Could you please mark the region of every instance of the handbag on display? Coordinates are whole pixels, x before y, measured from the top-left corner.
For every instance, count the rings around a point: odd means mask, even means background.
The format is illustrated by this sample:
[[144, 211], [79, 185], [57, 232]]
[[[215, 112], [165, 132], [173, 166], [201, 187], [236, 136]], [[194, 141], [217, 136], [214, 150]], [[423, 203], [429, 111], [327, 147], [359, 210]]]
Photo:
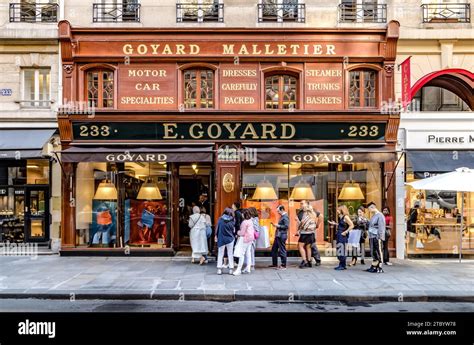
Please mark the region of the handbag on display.
[[417, 239], [416, 244], [416, 248], [419, 249], [424, 249], [424, 246], [420, 239]]

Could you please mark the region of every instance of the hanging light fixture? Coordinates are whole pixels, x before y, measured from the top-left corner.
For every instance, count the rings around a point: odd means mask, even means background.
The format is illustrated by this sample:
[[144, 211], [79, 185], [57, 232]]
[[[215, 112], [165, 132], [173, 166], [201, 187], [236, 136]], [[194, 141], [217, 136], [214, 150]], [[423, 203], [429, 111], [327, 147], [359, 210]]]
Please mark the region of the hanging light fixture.
[[99, 185], [95, 194], [93, 198], [95, 200], [115, 200], [118, 198], [118, 194], [117, 190], [115, 186], [111, 181], [112, 180], [104, 179]]
[[273, 186], [270, 181], [269, 181], [264, 178], [264, 180], [263, 180], [258, 183], [257, 182], [257, 187], [253, 195], [252, 199], [259, 200], [277, 200], [278, 198], [275, 190]]
[[310, 184], [306, 182], [305, 182], [302, 177], [301, 180], [297, 183], [296, 184], [293, 189], [290, 198], [292, 200], [315, 200], [315, 197], [312, 189]]
[[160, 191], [158, 186], [153, 180], [151, 177], [151, 164], [149, 164], [149, 172], [147, 180], [144, 182], [140, 188], [137, 198], [137, 200], [161, 200], [163, 199]]
[[352, 167], [351, 165], [350, 178], [350, 179], [344, 183], [343, 187], [338, 197], [339, 200], [361, 200], [365, 199], [365, 198], [359, 184], [353, 181], [352, 176]]
[[[252, 198], [252, 199], [257, 200], [276, 200], [279, 198], [278, 197], [274, 188], [270, 181], [267, 180], [265, 176], [263, 180], [257, 183], [257, 186]], [[265, 173], [265, 165], [264, 167], [264, 175]]]

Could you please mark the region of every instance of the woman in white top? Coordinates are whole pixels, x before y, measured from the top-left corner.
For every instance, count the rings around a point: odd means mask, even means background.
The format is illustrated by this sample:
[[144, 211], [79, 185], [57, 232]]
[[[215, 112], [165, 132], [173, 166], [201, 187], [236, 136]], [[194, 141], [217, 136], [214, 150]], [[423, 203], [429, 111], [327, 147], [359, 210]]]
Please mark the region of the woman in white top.
[[193, 214], [189, 217], [190, 236], [190, 240], [192, 251], [192, 263], [194, 263], [195, 259], [200, 259], [200, 266], [207, 260], [208, 248], [208, 244], [206, 232], [206, 224], [209, 222], [210, 225], [210, 217], [205, 214], [201, 214], [201, 209], [197, 206], [193, 206]]

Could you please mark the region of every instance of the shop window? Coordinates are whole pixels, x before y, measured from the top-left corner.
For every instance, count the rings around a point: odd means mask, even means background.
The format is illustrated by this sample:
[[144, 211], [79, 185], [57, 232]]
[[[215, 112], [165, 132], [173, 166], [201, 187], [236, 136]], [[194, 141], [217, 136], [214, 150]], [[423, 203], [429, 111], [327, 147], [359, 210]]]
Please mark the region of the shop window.
[[[406, 251], [408, 255], [433, 254], [457, 255], [462, 242], [462, 254], [474, 254], [474, 193], [464, 193], [464, 200], [461, 193], [453, 191], [416, 190], [407, 185], [407, 197], [405, 205], [405, 212], [407, 228], [406, 245]], [[440, 172], [415, 172], [407, 161], [406, 182], [412, 182]], [[465, 227], [461, 228], [461, 218]], [[464, 201], [464, 213], [462, 206]]]
[[169, 247], [171, 242], [169, 195], [169, 174], [166, 163], [122, 163], [118, 164], [102, 163], [82, 163], [78, 164], [76, 175], [76, 183], [78, 187], [76, 193], [76, 245], [80, 246], [101, 247], [139, 247], [156, 249]]
[[[322, 215], [324, 222], [318, 229], [316, 238], [318, 243], [331, 242], [334, 238], [334, 229], [328, 225], [327, 220], [336, 220], [336, 208], [342, 204], [347, 206], [351, 217], [356, 219], [358, 206], [364, 206], [373, 201], [382, 209], [382, 172], [380, 163], [333, 164], [323, 163], [314, 164], [290, 163], [260, 163], [256, 165], [245, 164], [243, 170], [243, 207], [254, 207], [259, 211], [260, 225], [266, 227], [271, 243], [275, 230], [270, 223], [277, 223], [279, 216], [275, 208], [280, 204], [284, 205], [290, 219], [290, 228], [287, 242], [290, 248], [295, 249], [298, 241], [297, 232], [297, 226], [294, 220], [298, 214], [301, 200], [306, 200]], [[360, 190], [360, 195], [340, 192], [355, 184]]]
[[23, 92], [21, 104], [24, 107], [32, 107], [49, 108], [51, 104], [51, 92], [50, 88], [51, 84], [51, 70], [48, 68], [25, 68], [22, 70], [23, 80], [23, 85], [22, 92]]
[[186, 109], [209, 109], [214, 108], [214, 71], [207, 69], [193, 69], [184, 71], [184, 104]]
[[470, 111], [469, 105], [464, 102], [461, 98], [454, 93], [448, 90], [439, 87], [425, 86], [420, 89], [413, 98], [412, 102], [410, 103], [409, 108], [412, 111]]
[[350, 82], [349, 87], [349, 107], [376, 107], [377, 97], [377, 72], [373, 70], [357, 70], [349, 72], [349, 78]]
[[89, 107], [102, 108], [114, 108], [114, 72], [109, 70], [93, 70], [91, 71], [87, 71], [87, 96], [86, 94], [88, 105]]
[[289, 75], [273, 75], [265, 77], [265, 109], [295, 109], [297, 106], [297, 86], [298, 80], [296, 77]]

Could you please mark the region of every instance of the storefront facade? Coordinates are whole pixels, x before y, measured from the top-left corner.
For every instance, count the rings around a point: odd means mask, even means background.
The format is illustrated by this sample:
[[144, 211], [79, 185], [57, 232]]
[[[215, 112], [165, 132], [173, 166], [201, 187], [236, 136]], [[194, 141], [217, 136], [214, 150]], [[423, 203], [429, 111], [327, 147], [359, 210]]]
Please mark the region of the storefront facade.
[[[254, 206], [259, 210], [262, 227], [266, 225], [272, 238], [271, 222], [277, 221], [276, 205], [285, 204], [292, 219], [303, 195], [324, 215], [325, 223], [317, 233], [318, 245], [332, 245], [333, 233], [326, 220], [334, 219], [337, 205], [346, 204], [354, 215], [358, 206], [372, 201], [395, 210], [395, 185], [392, 178], [396, 160], [396, 144], [399, 116], [396, 112], [382, 112], [382, 105], [394, 98], [393, 75], [399, 24], [391, 21], [384, 29], [354, 29], [325, 30], [291, 29], [283, 31], [276, 29], [249, 30], [243, 29], [100, 29], [74, 28], [65, 20], [59, 24], [63, 69], [63, 97], [65, 106], [58, 115], [62, 149], [60, 155], [63, 168], [62, 254], [82, 252], [172, 253], [189, 248], [189, 228], [186, 223], [193, 205], [203, 206], [215, 221], [225, 208], [240, 200], [243, 208]], [[291, 224], [289, 240], [290, 249], [297, 242], [295, 225]]]

